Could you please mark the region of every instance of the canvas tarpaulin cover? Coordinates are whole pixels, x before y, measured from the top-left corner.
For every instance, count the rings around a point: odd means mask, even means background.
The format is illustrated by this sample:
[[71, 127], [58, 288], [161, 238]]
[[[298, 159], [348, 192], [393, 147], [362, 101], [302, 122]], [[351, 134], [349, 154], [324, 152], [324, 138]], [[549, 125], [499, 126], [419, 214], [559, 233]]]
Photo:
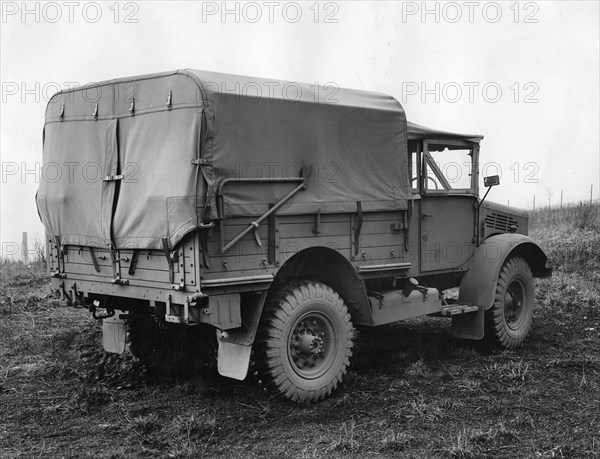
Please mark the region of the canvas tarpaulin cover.
[[[236, 216], [257, 217], [287, 194], [297, 184], [263, 181], [252, 183], [235, 181], [246, 178], [283, 178], [304, 177], [305, 187], [277, 210], [277, 214], [356, 212], [359, 204], [363, 212], [407, 209], [411, 185], [407, 182], [406, 121], [403, 109], [395, 99], [387, 95], [346, 89], [190, 70], [179, 71], [110, 81], [58, 93], [51, 100], [47, 107], [43, 153], [43, 169], [58, 168], [60, 177], [41, 181], [37, 197], [38, 210], [48, 232], [62, 243], [82, 246], [153, 249], [171, 248], [202, 222]], [[219, 190], [223, 196], [224, 214], [220, 216], [216, 203]], [[225, 187], [219, 188], [225, 179], [230, 179]]]
[[465, 141], [477, 144], [483, 139], [483, 135], [468, 135], [434, 129], [411, 122], [407, 122], [407, 136], [408, 140], [443, 139], [443, 140], [454, 139]]

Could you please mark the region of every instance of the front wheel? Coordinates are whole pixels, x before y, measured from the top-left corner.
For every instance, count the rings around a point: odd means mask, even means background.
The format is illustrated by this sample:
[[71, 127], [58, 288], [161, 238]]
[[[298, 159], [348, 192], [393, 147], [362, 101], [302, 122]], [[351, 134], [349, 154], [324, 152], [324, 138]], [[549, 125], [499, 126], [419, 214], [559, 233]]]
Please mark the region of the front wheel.
[[491, 335], [496, 342], [507, 349], [514, 349], [522, 345], [531, 327], [533, 317], [534, 293], [533, 275], [527, 262], [522, 257], [512, 257], [505, 262], [502, 268], [498, 279], [493, 307], [486, 312], [485, 318], [486, 328], [486, 335]]
[[290, 285], [274, 296], [267, 306], [263, 315], [257, 340], [257, 366], [262, 380], [270, 390], [296, 402], [313, 402], [323, 399], [334, 391], [346, 372], [352, 353], [353, 328], [348, 310], [343, 301], [332, 288], [319, 282], [307, 281]]

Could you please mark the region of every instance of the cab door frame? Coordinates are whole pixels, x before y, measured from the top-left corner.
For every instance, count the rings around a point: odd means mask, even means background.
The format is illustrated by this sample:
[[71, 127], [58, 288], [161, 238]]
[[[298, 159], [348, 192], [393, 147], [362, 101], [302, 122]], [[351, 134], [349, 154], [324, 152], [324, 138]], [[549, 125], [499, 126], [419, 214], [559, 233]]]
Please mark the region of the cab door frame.
[[[419, 273], [433, 274], [437, 272], [460, 271], [465, 270], [476, 246], [477, 238], [478, 188], [478, 161], [479, 147], [478, 143], [455, 139], [424, 139], [421, 144], [421, 160], [418, 178], [420, 199], [419, 214]], [[432, 144], [471, 150], [470, 189], [454, 189], [432, 157], [428, 146]], [[444, 188], [435, 190], [428, 187], [429, 180], [437, 180]], [[435, 173], [435, 178], [430, 176]]]

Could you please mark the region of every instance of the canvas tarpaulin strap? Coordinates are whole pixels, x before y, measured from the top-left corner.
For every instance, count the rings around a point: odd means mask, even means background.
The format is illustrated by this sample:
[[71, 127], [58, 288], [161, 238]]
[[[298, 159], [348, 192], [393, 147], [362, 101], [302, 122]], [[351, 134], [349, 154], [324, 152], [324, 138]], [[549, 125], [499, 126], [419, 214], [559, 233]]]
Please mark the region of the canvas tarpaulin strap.
[[44, 164], [72, 162], [100, 164], [102, 175], [115, 180], [82, 181], [79, 173], [73, 183], [63, 178], [53, 183], [44, 180], [40, 185], [37, 201], [42, 220], [51, 235], [60, 237], [63, 244], [103, 247], [112, 242], [117, 248], [160, 249], [165, 238], [171, 248], [205, 219], [218, 219], [216, 199], [221, 183], [230, 179], [222, 190], [226, 216], [259, 216], [291, 190], [290, 183], [237, 183], [236, 178], [275, 178], [304, 176], [306, 186], [277, 210], [277, 214], [356, 212], [356, 202], [361, 202], [363, 212], [405, 210], [411, 195], [407, 180], [406, 121], [403, 109], [395, 99], [387, 95], [332, 87], [335, 91], [320, 86], [206, 72], [188, 70], [110, 81], [96, 85], [95, 99], [83, 88], [62, 92], [53, 97], [47, 111]]

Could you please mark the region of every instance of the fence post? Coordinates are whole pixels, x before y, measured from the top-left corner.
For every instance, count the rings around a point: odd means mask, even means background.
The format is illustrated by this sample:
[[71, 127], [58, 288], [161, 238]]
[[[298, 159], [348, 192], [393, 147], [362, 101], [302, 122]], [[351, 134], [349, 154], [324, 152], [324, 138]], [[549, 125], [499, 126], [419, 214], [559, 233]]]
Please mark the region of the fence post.
[[563, 204], [563, 190], [561, 190], [560, 208], [560, 210], [562, 210]]
[[23, 232], [22, 235], [22, 259], [23, 263], [27, 263], [29, 262], [28, 257], [28, 241], [27, 232]]

